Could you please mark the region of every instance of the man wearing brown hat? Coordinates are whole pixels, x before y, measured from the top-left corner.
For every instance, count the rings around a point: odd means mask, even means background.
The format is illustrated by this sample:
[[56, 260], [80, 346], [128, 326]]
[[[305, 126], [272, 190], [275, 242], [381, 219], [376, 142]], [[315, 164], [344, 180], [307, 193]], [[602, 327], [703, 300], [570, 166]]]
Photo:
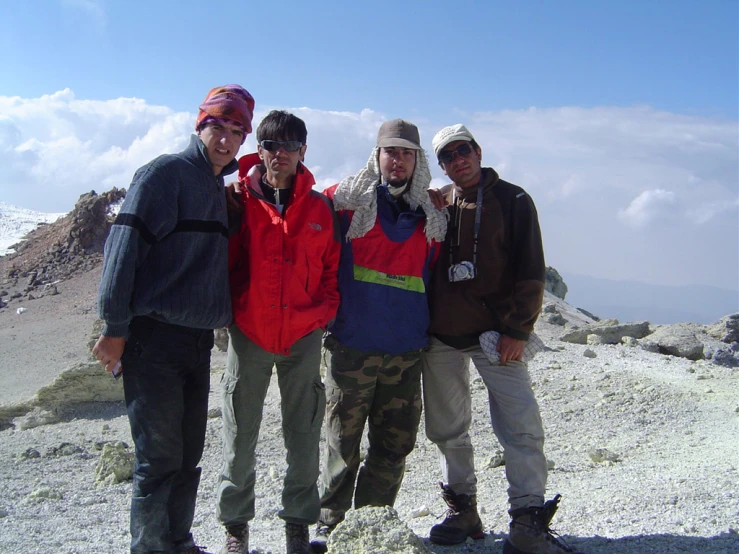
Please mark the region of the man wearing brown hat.
[[[327, 398], [326, 419], [327, 442], [323, 458], [321, 493], [321, 514], [313, 546], [315, 551], [325, 551], [327, 537], [354, 502], [354, 507], [393, 505], [403, 478], [406, 457], [414, 447], [421, 413], [421, 351], [427, 346], [429, 318], [427, 294], [431, 270], [446, 230], [446, 218], [431, 203], [427, 191], [431, 178], [425, 153], [421, 148], [418, 128], [410, 122], [398, 119], [382, 124], [366, 167], [327, 191], [338, 213], [343, 238], [339, 278], [340, 304], [336, 319], [330, 327], [325, 346], [329, 352], [328, 371], [325, 380]], [[369, 450], [361, 465], [360, 446], [365, 424], [369, 424]]]
[[228, 227], [224, 176], [237, 170], [236, 154], [251, 128], [255, 99], [238, 84], [212, 88], [199, 110], [195, 132], [187, 149], [177, 154], [160, 156], [137, 171], [105, 245], [104, 265], [98, 300], [99, 314], [105, 325], [93, 351], [100, 363], [117, 378], [121, 374], [135, 452], [130, 523], [132, 553], [168, 552], [205, 554], [195, 543], [191, 531], [201, 470], [198, 466], [204, 447], [209, 389], [210, 353], [214, 343], [213, 329], [222, 327], [231, 321], [231, 301], [228, 284]]
[[[426, 436], [438, 446], [443, 475], [442, 495], [449, 508], [446, 519], [431, 528], [430, 539], [438, 544], [455, 544], [483, 536], [483, 527], [477, 509], [476, 478], [472, 443], [470, 437], [471, 413], [469, 365], [472, 360], [488, 390], [491, 420], [495, 434], [504, 449], [511, 521], [510, 533], [504, 544], [503, 554], [559, 554], [575, 552], [548, 529], [557, 508], [559, 497], [544, 503], [548, 466], [543, 452], [544, 434], [539, 409], [528, 374], [526, 348], [541, 308], [544, 289], [545, 265], [538, 216], [533, 201], [522, 188], [500, 179], [495, 169], [481, 167], [482, 150], [466, 127], [460, 124], [442, 128], [431, 141], [443, 172], [453, 181], [445, 196], [450, 211], [450, 227], [434, 274], [431, 304], [430, 346], [424, 354], [423, 385]], [[487, 336], [492, 331], [498, 337], [496, 348], [481, 344], [481, 335]]]

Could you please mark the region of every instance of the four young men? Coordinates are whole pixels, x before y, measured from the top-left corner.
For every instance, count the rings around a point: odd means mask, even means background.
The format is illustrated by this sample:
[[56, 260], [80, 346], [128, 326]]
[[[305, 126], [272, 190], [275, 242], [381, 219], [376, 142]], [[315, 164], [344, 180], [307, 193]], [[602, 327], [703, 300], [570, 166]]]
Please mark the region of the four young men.
[[[326, 551], [325, 539], [352, 506], [393, 505], [402, 481], [406, 458], [415, 444], [423, 396], [427, 437], [438, 446], [443, 472], [442, 496], [450, 508], [446, 520], [430, 529], [431, 541], [449, 545], [484, 536], [477, 509], [474, 455], [468, 431], [471, 421], [468, 361], [473, 360], [488, 389], [492, 426], [505, 452], [511, 523], [505, 554], [574, 553], [548, 530], [559, 499], [543, 502], [547, 472], [540, 415], [522, 353], [540, 310], [544, 287], [544, 258], [535, 206], [523, 189], [501, 180], [492, 168], [481, 168], [481, 148], [462, 124], [441, 129], [432, 142], [440, 167], [453, 183], [444, 194], [449, 216], [433, 207], [427, 190], [431, 177], [416, 125], [400, 119], [383, 123], [366, 168], [322, 194], [312, 190], [315, 180], [304, 164], [307, 132], [303, 121], [287, 112], [271, 111], [257, 129], [258, 152], [239, 159], [241, 221], [227, 248], [228, 225], [222, 177], [238, 168], [234, 158], [251, 125], [254, 101], [242, 87], [231, 85], [211, 90], [199, 112], [196, 136], [185, 153], [161, 157], [138, 171], [107, 243], [99, 312], [107, 324], [94, 352], [109, 372], [121, 366], [136, 455], [131, 520], [131, 552], [202, 552], [190, 535], [200, 471], [197, 465], [203, 450], [213, 329], [231, 323], [227, 367], [223, 379], [223, 465], [218, 488], [218, 517], [227, 530], [222, 553], [249, 553], [248, 524], [255, 514], [255, 453], [266, 393], [275, 365], [281, 394], [282, 428], [288, 463], [282, 498], [288, 554], [310, 553], [308, 526], [319, 521], [313, 551]], [[491, 362], [480, 347], [480, 333], [499, 331], [499, 361]], [[325, 408], [327, 442], [319, 491], [319, 442]], [[329, 353], [325, 390], [319, 374], [322, 335], [328, 330], [324, 345]], [[365, 423], [369, 426], [369, 450], [362, 464], [359, 450]]]

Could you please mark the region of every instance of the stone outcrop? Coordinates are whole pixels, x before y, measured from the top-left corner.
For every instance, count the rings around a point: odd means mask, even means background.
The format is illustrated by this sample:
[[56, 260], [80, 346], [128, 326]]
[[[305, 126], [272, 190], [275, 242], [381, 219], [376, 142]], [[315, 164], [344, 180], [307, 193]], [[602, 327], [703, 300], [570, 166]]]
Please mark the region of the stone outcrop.
[[13, 245], [14, 253], [0, 258], [0, 276], [4, 279], [3, 286], [9, 294], [4, 297], [3, 304], [9, 304], [8, 300], [37, 298], [58, 292], [54, 284], [77, 274], [91, 270], [101, 263], [105, 241], [114, 220], [111, 208], [125, 197], [126, 190], [114, 188], [98, 196], [94, 191], [81, 195], [72, 212], [53, 223], [41, 225], [26, 236], [22, 242]]
[[660, 353], [686, 358], [692, 360], [704, 359], [704, 343], [697, 337], [704, 332], [704, 328], [701, 324], [687, 323], [678, 323], [676, 324], [664, 325], [659, 327], [646, 338], [657, 345]]
[[99, 402], [117, 402], [123, 400], [123, 389], [122, 384], [114, 379], [109, 373], [105, 372], [99, 363], [97, 361], [76, 364], [60, 374], [51, 384], [42, 388], [36, 393], [35, 398], [37, 405], [52, 408], [62, 405], [67, 405], [94, 401]]
[[383, 507], [367, 507], [347, 512], [346, 519], [336, 527], [329, 537], [327, 544], [329, 554], [371, 554], [375, 553], [392, 554], [425, 554], [430, 552], [419, 537], [415, 535], [399, 517], [396, 511], [388, 506]]
[[543, 305], [542, 310], [540, 317], [542, 320], [553, 325], [565, 326], [566, 320], [555, 303], [550, 302]]
[[11, 424], [21, 429], [28, 429], [58, 421], [56, 414], [58, 409], [65, 406], [89, 402], [119, 402], [124, 400], [122, 383], [115, 380], [109, 373], [105, 372], [97, 361], [90, 361], [76, 364], [65, 370], [50, 384], [42, 388], [29, 400], [5, 406], [0, 406], [0, 429], [7, 427]]
[[568, 288], [563, 279], [556, 269], [550, 266], [546, 267], [545, 280], [545, 289], [557, 297], [564, 300], [568, 290]]
[[[13, 425], [21, 429], [27, 429], [56, 422], [58, 409], [65, 406], [91, 402], [120, 402], [124, 400], [124, 396], [122, 383], [116, 380], [107, 372], [101, 366], [90, 353], [88, 361], [77, 363], [62, 371], [50, 384], [39, 389], [33, 397], [27, 400], [13, 404], [0, 406], [0, 429]], [[92, 326], [88, 346], [91, 350], [100, 334], [103, 322], [97, 319]]]
[[739, 312], [737, 312], [724, 317], [716, 323], [707, 327], [706, 332], [711, 336], [719, 340], [728, 344], [735, 342], [739, 342]]
[[118, 441], [110, 443], [103, 444], [103, 449], [95, 469], [94, 477], [96, 482], [103, 485], [114, 485], [131, 479], [133, 474], [134, 466], [134, 452], [123, 442]]
[[[739, 367], [739, 359], [734, 351], [730, 349], [719, 348], [715, 351], [711, 357], [711, 361], [715, 364], [725, 367], [733, 368], [735, 367]], [[733, 344], [739, 345], [739, 343], [735, 342]]]
[[588, 344], [588, 335], [595, 335], [600, 338], [601, 344], [618, 344], [622, 342], [623, 337], [631, 337], [635, 339], [640, 339], [646, 336], [650, 333], [649, 322], [644, 321], [621, 324], [616, 320], [605, 320], [600, 322], [584, 326], [566, 333], [559, 338], [563, 341], [578, 344]]

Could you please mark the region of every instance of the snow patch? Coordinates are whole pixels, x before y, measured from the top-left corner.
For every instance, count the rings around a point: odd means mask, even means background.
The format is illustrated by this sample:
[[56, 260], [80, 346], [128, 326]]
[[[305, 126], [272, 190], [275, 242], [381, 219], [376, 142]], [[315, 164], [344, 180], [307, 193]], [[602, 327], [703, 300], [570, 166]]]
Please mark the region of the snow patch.
[[49, 224], [68, 214], [66, 213], [45, 213], [17, 207], [0, 201], [0, 257], [15, 252], [11, 247], [21, 241], [25, 235], [37, 228], [39, 224], [45, 223]]

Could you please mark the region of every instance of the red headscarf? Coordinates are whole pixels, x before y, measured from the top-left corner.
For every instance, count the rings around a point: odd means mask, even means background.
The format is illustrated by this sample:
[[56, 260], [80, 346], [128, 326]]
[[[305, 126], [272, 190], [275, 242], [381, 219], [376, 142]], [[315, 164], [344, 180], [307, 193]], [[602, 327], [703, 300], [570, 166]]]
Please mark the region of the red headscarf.
[[209, 92], [199, 110], [196, 122], [196, 130], [199, 130], [205, 120], [209, 117], [233, 122], [243, 127], [246, 133], [252, 133], [252, 121], [255, 102], [251, 94], [239, 85], [232, 84], [214, 88]]

